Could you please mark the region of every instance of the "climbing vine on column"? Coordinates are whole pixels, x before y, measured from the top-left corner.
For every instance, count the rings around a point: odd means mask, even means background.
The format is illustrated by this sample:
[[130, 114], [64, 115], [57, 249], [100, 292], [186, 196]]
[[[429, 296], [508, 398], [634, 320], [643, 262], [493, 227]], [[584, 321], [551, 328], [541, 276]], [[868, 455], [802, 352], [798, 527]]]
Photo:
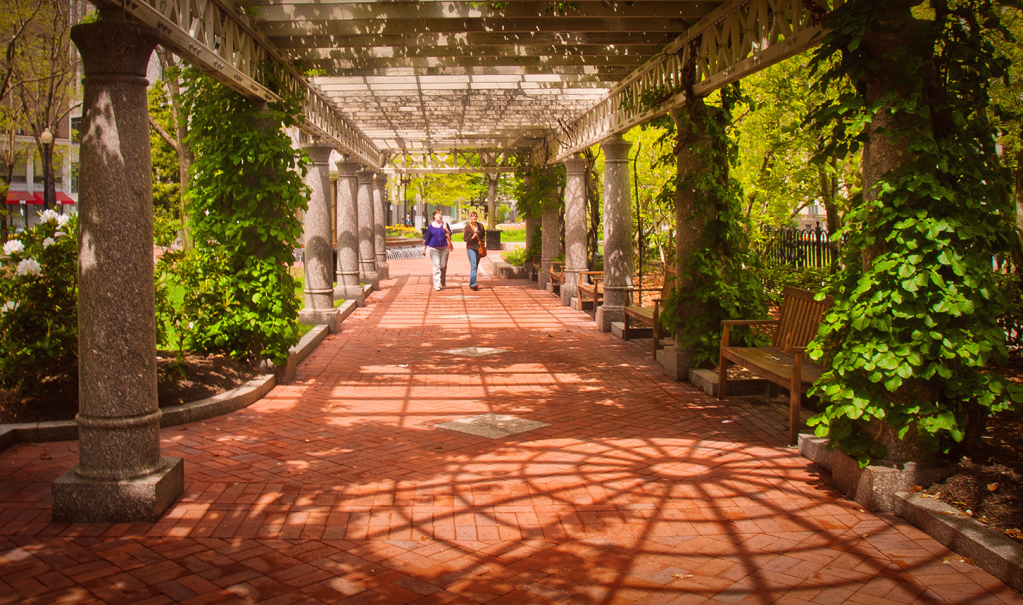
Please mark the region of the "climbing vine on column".
[[[1004, 75], [1006, 62], [997, 57], [984, 31], [998, 26], [998, 13], [987, 0], [933, 0], [930, 5], [935, 17], [931, 22], [904, 20], [917, 30], [894, 31], [894, 22], [883, 22], [885, 1], [851, 2], [834, 12], [813, 63], [821, 93], [844, 81], [853, 84], [833, 100], [816, 108], [812, 120], [819, 124], [836, 122], [835, 134], [817, 160], [843, 155], [865, 143], [864, 162], [870, 161], [871, 145], [899, 151], [890, 155], [892, 167], [855, 198], [847, 218], [844, 267], [829, 289], [836, 302], [811, 349], [812, 357], [829, 360], [830, 368], [813, 390], [828, 403], [826, 410], [812, 419], [818, 436], [825, 436], [863, 464], [887, 454], [879, 439], [887, 431], [901, 439], [915, 432], [923, 449], [946, 452], [983, 429], [985, 415], [1019, 405], [1023, 394], [987, 367], [1006, 359], [1004, 331], [995, 323], [1008, 303], [1007, 292], [992, 269], [992, 257], [1012, 250], [1012, 209], [1005, 194], [1009, 176], [998, 164], [993, 130], [986, 118], [989, 82]], [[876, 39], [901, 40], [901, 44], [879, 53]]]
[[[738, 86], [723, 88], [719, 107], [694, 98], [675, 114], [677, 135], [676, 154], [688, 153], [693, 169], [676, 175], [664, 187], [659, 195], [660, 203], [679, 204], [677, 229], [680, 242], [695, 235], [697, 241], [687, 241], [676, 262], [679, 272], [661, 318], [666, 327], [673, 332], [679, 345], [692, 349], [692, 367], [713, 366], [717, 361], [723, 320], [766, 316], [766, 300], [763, 286], [751, 269], [760, 262], [750, 249], [748, 217], [743, 211], [741, 188], [729, 172], [736, 159], [736, 143], [726, 134], [731, 122], [731, 109], [739, 92]], [[734, 332], [736, 342], [758, 343], [759, 337], [744, 326]]]
[[263, 108], [199, 72], [190, 69], [184, 100], [192, 120], [188, 139], [196, 157], [187, 201], [190, 226], [195, 242], [195, 253], [179, 259], [178, 275], [185, 286], [189, 345], [200, 350], [226, 352], [236, 357], [286, 364], [289, 347], [298, 342], [297, 317], [299, 303], [289, 268], [303, 228], [295, 213], [307, 208], [309, 191], [302, 181], [308, 163], [304, 152], [295, 149], [283, 129], [298, 124], [299, 100], [286, 95]]

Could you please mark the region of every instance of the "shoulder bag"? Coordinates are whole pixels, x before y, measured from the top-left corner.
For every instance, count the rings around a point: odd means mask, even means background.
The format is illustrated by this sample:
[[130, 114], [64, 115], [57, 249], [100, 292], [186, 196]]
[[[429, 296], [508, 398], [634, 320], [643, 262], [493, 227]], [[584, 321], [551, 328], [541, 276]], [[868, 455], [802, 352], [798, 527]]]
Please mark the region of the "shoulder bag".
[[478, 257], [481, 258], [486, 257], [487, 253], [487, 249], [485, 243], [482, 238], [479, 237], [479, 232], [474, 226], [470, 225], [473, 231], [477, 238], [478, 248]]

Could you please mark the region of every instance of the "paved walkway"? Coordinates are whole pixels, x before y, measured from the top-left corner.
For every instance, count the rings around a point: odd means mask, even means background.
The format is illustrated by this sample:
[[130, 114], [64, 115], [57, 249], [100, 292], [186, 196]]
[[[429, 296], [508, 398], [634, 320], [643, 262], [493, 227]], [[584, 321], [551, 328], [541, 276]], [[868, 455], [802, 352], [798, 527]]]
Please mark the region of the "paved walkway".
[[[157, 524], [71, 525], [50, 522], [50, 483], [76, 462], [77, 442], [22, 445], [0, 453], [0, 603], [324, 602], [371, 603], [1021, 603], [1019, 595], [899, 519], [865, 512], [822, 483], [815, 468], [784, 444], [784, 412], [743, 402], [722, 404], [687, 385], [667, 381], [642, 348], [595, 331], [591, 320], [527, 283], [483, 280], [480, 292], [467, 289], [467, 264], [461, 252], [453, 256], [448, 290], [433, 292], [425, 258], [391, 262], [391, 279], [300, 367], [297, 381], [236, 414], [162, 431], [163, 452], [186, 459], [186, 492]], [[544, 426], [494, 439], [437, 426], [483, 414], [534, 421]], [[500, 417], [487, 430], [501, 429]]]

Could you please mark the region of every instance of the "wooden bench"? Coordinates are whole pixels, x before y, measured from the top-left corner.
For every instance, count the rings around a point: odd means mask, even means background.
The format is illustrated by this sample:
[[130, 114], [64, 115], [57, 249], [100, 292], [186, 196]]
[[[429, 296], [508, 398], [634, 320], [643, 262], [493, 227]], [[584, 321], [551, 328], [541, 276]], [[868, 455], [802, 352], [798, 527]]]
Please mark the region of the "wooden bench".
[[578, 295], [579, 301], [579, 309], [583, 311], [586, 300], [592, 300], [594, 312], [602, 301], [603, 293], [603, 271], [584, 271], [579, 273]]
[[632, 336], [631, 332], [633, 323], [637, 323], [651, 327], [653, 340], [653, 353], [656, 359], [656, 353], [660, 348], [660, 340], [661, 328], [659, 323], [660, 311], [660, 306], [668, 297], [672, 288], [675, 276], [674, 265], [666, 267], [664, 282], [660, 290], [660, 297], [656, 298], [651, 306], [642, 306], [642, 291], [657, 291], [649, 288], [630, 288], [631, 292], [636, 293], [639, 297], [640, 305], [632, 305], [631, 297], [627, 297], [624, 312], [624, 319], [623, 340], [629, 340]]
[[552, 261], [550, 266], [549, 279], [551, 286], [552, 284], [551, 291], [555, 292], [559, 291], [561, 285], [562, 285], [564, 277], [564, 271], [565, 261]]
[[[723, 329], [718, 372], [718, 398], [727, 397], [727, 367], [733, 363], [746, 368], [771, 382], [771, 397], [777, 396], [778, 386], [788, 388], [790, 392], [789, 413], [789, 445], [796, 445], [801, 396], [824, 373], [826, 369], [804, 357], [806, 346], [817, 334], [819, 325], [826, 311], [834, 303], [830, 295], [821, 301], [814, 300], [814, 293], [786, 286], [778, 320], [722, 320]], [[729, 327], [735, 325], [776, 325], [770, 347], [734, 347], [729, 344]]]
[[538, 281], [539, 274], [542, 270], [542, 260], [540, 255], [534, 255], [526, 262], [526, 266], [531, 268], [530, 277], [531, 281]]

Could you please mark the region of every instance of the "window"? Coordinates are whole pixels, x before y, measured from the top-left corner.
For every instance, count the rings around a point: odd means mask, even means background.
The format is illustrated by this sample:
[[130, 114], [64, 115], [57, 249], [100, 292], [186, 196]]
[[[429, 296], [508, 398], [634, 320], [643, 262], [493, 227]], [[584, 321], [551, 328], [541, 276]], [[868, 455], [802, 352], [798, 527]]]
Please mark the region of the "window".
[[70, 193], [78, 193], [78, 186], [79, 164], [76, 162], [71, 162], [70, 187]]
[[81, 143], [81, 133], [82, 117], [71, 117], [70, 122], [71, 134], [70, 132], [72, 143]]

